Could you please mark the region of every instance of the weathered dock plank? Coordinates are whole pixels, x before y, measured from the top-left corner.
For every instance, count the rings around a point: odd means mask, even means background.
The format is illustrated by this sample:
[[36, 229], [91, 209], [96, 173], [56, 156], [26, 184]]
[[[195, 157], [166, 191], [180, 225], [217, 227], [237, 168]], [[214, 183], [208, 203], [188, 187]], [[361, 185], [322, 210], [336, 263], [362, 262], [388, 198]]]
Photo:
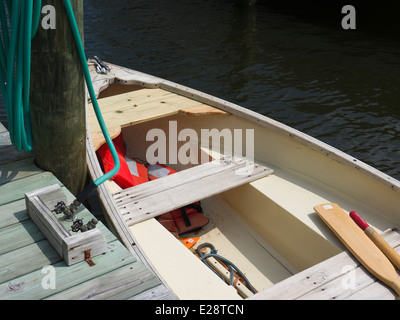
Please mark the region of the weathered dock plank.
[[31, 191], [42, 188], [49, 185], [60, 183], [50, 172], [44, 172], [39, 174], [31, 176], [4, 184], [0, 186], [0, 205], [3, 205], [24, 198], [25, 193]]
[[42, 268], [26, 274], [1, 284], [0, 285], [0, 299], [43, 299], [53, 294], [60, 292], [78, 285], [89, 280], [100, 276], [128, 264], [135, 262], [136, 260], [125, 247], [121, 246], [118, 240], [108, 244], [108, 248], [112, 253], [97, 256], [91, 259], [96, 263], [92, 267], [85, 262], [78, 263], [71, 266], [67, 266], [64, 261], [59, 262], [51, 265], [51, 270], [55, 276], [54, 281], [55, 289], [48, 288], [41, 282], [46, 281], [48, 273], [42, 271]]
[[136, 295], [132, 296], [129, 300], [175, 300], [177, 299], [175, 295], [164, 285], [159, 285], [155, 287]]
[[23, 151], [20, 152], [16, 151], [15, 147], [11, 145], [7, 146], [3, 147], [5, 148], [0, 148], [0, 165], [3, 165], [11, 162], [29, 158], [33, 158], [31, 154]]
[[50, 265], [58, 262], [62, 260], [59, 255], [46, 239], [41, 240], [13, 251], [0, 255], [0, 283], [6, 282], [23, 275], [39, 269], [46, 265]]
[[22, 222], [28, 219], [28, 217], [26, 211], [25, 202], [24, 198], [4, 205], [0, 205], [0, 228], [3, 228], [9, 226], [13, 224]]
[[0, 166], [0, 185], [6, 184], [6, 183], [20, 179], [43, 172], [43, 170], [39, 169], [34, 163], [33, 158], [29, 158], [18, 161], [13, 162]]
[[148, 269], [140, 262], [130, 264], [85, 282], [75, 287], [55, 295], [49, 297], [48, 299], [56, 300], [60, 299], [77, 300], [92, 300], [107, 299], [120, 300], [129, 298], [145, 290], [149, 283], [152, 287], [158, 285], [160, 282], [158, 278], [153, 274], [148, 272]]
[[0, 132], [0, 148], [4, 148], [8, 146], [12, 145], [12, 142], [11, 142], [9, 133], [7, 131], [5, 132]]
[[15, 224], [0, 230], [0, 255], [20, 248], [33, 243], [44, 239], [44, 236], [30, 219], [19, 224]]
[[[15, 223], [19, 223], [29, 219], [26, 209], [26, 202], [24, 198], [8, 203], [4, 205], [0, 205], [0, 229], [11, 225]], [[86, 208], [82, 207], [79, 211], [80, 217], [86, 218], [92, 217], [92, 215]], [[66, 198], [71, 201], [73, 200], [71, 194]], [[68, 190], [64, 187], [62, 187], [62, 190]]]
[[[75, 198], [52, 173], [41, 170], [36, 166], [30, 153], [24, 152], [17, 152], [11, 144], [7, 130], [0, 124], [0, 300], [9, 299], [20, 299], [29, 300], [44, 299], [50, 297], [54, 299], [126, 299], [160, 287], [161, 281], [157, 276], [124, 246], [117, 239], [101, 221], [96, 226], [103, 234], [107, 243], [107, 253], [91, 258], [96, 265], [91, 266], [84, 261], [71, 266], [67, 266], [55, 249], [29, 217], [26, 211], [25, 193], [34, 191], [55, 184], [60, 185], [65, 193], [68, 202]], [[82, 205], [77, 212], [78, 217], [86, 221], [94, 216]], [[54, 272], [54, 288], [47, 288], [49, 272]], [[72, 223], [60, 218], [62, 224], [70, 231]]]
[[0, 133], [7, 132], [8, 131], [2, 123], [0, 121]]

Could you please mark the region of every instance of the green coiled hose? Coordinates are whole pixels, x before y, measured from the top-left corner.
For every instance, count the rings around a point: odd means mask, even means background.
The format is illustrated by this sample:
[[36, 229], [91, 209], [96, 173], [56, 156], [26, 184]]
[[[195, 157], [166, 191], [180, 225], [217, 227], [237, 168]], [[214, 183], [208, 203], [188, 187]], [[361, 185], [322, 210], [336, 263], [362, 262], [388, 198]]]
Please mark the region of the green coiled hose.
[[[0, 14], [2, 33], [2, 45], [0, 49], [0, 88], [5, 104], [9, 126], [10, 138], [18, 151], [24, 150], [28, 152], [32, 150], [32, 139], [29, 98], [31, 59], [31, 41], [38, 29], [42, 0], [2, 0], [0, 7]], [[119, 159], [114, 146], [103, 119], [92, 84], [84, 50], [72, 7], [69, 0], [64, 0], [64, 4], [78, 52], [83, 72], [96, 116], [114, 161], [114, 168], [94, 181], [94, 185], [98, 186], [115, 175], [119, 171], [120, 165]]]
[[94, 181], [94, 184], [97, 186], [101, 185], [102, 183], [111, 178], [119, 171], [120, 165], [119, 158], [111, 138], [109, 134], [100, 110], [95, 93], [93, 87], [82, 43], [78, 28], [73, 11], [72, 7], [69, 0], [64, 0], [64, 5], [66, 9], [68, 18], [70, 23], [77, 48], [84, 75], [94, 110], [103, 134], [110, 150], [111, 151], [114, 163], [114, 168], [110, 171], [105, 174]]
[[[1, 73], [0, 88], [5, 105], [9, 125], [10, 139], [18, 151], [31, 151], [32, 147], [32, 139], [30, 117], [29, 95], [30, 83], [30, 70], [31, 40], [36, 33], [40, 16], [41, 0], [35, 0], [35, 6], [32, 1], [3, 1], [0, 5], [0, 15], [2, 31], [2, 46], [0, 49], [0, 61]], [[7, 19], [6, 8], [8, 12], [9, 19]], [[8, 20], [10, 25], [8, 29]]]

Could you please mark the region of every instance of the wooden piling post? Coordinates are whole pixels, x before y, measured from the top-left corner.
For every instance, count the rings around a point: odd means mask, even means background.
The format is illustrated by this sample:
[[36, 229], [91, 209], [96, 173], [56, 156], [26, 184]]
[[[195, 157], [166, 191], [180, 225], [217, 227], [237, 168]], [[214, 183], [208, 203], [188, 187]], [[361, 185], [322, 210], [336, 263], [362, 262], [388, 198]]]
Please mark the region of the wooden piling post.
[[[33, 151], [36, 163], [41, 168], [51, 172], [69, 189], [71, 193], [76, 194], [84, 188], [87, 177], [86, 152], [85, 93], [85, 82], [80, 62], [63, 1], [57, 0], [43, 0], [41, 17], [37, 33], [32, 42], [31, 65], [31, 86], [30, 97], [33, 143]], [[83, 0], [70, 0], [82, 38], [83, 40]], [[51, 28], [53, 22], [55, 18], [55, 28]]]

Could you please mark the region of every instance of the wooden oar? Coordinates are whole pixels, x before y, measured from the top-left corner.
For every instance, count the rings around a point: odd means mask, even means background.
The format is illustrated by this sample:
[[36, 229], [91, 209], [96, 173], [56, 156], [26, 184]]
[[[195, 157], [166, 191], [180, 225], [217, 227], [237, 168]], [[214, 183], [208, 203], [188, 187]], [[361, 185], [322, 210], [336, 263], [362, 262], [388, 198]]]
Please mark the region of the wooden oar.
[[353, 220], [364, 232], [374, 243], [387, 257], [399, 270], [400, 268], [400, 256], [372, 227], [354, 211], [351, 211], [349, 215]]
[[400, 296], [400, 280], [392, 264], [382, 252], [365, 234], [352, 220], [349, 216], [339, 205], [332, 203], [317, 205], [314, 209], [321, 218], [330, 228], [349, 250], [366, 269], [378, 279], [392, 288]]

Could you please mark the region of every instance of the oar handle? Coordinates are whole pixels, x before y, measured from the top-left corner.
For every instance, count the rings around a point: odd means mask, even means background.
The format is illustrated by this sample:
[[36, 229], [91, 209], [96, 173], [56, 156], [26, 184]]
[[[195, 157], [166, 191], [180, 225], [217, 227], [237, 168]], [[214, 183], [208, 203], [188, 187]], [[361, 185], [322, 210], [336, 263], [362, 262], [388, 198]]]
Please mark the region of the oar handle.
[[371, 227], [369, 227], [364, 230], [365, 233], [377, 246], [388, 258], [400, 271], [400, 256], [382, 237]]
[[400, 271], [400, 256], [383, 238], [358, 215], [355, 211], [351, 211], [350, 216], [356, 223], [364, 232], [374, 243], [387, 257]]

